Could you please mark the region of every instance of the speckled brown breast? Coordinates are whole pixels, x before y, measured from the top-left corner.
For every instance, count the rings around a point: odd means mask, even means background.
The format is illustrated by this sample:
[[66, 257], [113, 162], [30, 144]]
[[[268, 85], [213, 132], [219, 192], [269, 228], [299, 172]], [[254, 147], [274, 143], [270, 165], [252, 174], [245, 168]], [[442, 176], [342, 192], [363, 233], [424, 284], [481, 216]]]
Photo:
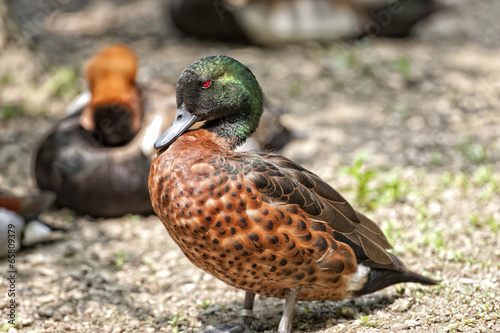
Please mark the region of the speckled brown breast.
[[230, 285], [262, 295], [283, 298], [285, 289], [299, 287], [299, 300], [333, 300], [343, 298], [350, 275], [356, 272], [357, 267], [355, 253], [345, 244], [334, 240], [332, 230], [326, 223], [312, 220], [296, 204], [283, 204], [266, 201], [252, 182], [245, 178], [243, 170], [245, 166], [244, 155], [225, 150], [213, 134], [204, 130], [198, 130], [183, 135], [166, 150], [160, 152], [153, 160], [149, 180], [150, 193], [154, 209], [171, 236], [185, 254], [194, 264]]

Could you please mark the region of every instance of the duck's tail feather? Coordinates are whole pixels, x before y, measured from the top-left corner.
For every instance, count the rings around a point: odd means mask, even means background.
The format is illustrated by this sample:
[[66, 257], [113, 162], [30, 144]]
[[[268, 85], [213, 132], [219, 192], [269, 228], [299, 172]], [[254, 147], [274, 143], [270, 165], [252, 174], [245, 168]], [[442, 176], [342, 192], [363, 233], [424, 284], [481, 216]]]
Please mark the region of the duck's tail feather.
[[425, 285], [435, 285], [440, 281], [428, 278], [416, 273], [409, 271], [400, 271], [376, 268], [370, 268], [366, 281], [362, 289], [358, 290], [354, 292], [354, 296], [359, 296], [371, 293], [382, 289], [394, 284], [411, 282], [418, 283]]

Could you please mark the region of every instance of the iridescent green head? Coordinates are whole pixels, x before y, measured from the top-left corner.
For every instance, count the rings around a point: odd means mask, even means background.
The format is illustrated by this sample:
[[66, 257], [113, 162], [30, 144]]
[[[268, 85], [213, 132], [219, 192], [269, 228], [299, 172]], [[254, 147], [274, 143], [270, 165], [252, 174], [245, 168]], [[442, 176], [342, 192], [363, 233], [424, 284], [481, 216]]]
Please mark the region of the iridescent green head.
[[169, 129], [165, 132], [155, 144], [156, 150], [166, 147], [172, 143], [184, 132], [195, 123], [199, 121], [206, 121], [202, 128], [215, 132], [220, 138], [227, 138], [233, 148], [243, 143], [257, 128], [263, 108], [263, 96], [262, 91], [253, 73], [244, 65], [232, 58], [220, 55], [203, 58], [187, 66], [181, 74], [177, 83], [176, 97], [178, 109], [176, 119]]

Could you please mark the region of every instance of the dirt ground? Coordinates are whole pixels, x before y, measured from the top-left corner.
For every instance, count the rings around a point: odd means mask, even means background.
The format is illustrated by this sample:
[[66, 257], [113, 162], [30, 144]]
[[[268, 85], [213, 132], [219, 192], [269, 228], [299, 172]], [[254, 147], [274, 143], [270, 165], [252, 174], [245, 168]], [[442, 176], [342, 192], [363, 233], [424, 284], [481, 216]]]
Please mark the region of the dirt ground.
[[[298, 302], [295, 309], [294, 332], [500, 332], [500, 37], [500, 1], [449, 1], [455, 9], [437, 16], [418, 28], [414, 37], [406, 40], [379, 40], [262, 47], [217, 43], [188, 38], [175, 31], [159, 0], [135, 1], [52, 1], [8, 0], [11, 16], [22, 24], [14, 47], [7, 48], [0, 35], [0, 187], [22, 195], [36, 188], [30, 163], [37, 144], [55, 121], [64, 115], [64, 106], [84, 85], [78, 77], [81, 65], [91, 54], [109, 43], [125, 42], [137, 52], [142, 65], [140, 75], [142, 81], [152, 78], [175, 82], [184, 66], [205, 55], [226, 54], [243, 62], [255, 73], [268, 99], [288, 110], [283, 121], [301, 137], [287, 146], [283, 154], [324, 178], [370, 217], [379, 222], [393, 245], [395, 253], [413, 270], [443, 280], [439, 286], [399, 285], [365, 297], [339, 302]], [[119, 219], [97, 220], [79, 216], [66, 209], [50, 209], [40, 219], [69, 229], [59, 240], [20, 251], [16, 263], [18, 273], [16, 298], [18, 321], [16, 328], [2, 327], [9, 332], [194, 332], [209, 324], [237, 321], [244, 293], [222, 283], [191, 264], [178, 249], [156, 217], [127, 216]], [[276, 332], [284, 301], [258, 296], [255, 307], [260, 332]], [[0, 296], [0, 324], [6, 324], [9, 298], [4, 291]], [[0, 279], [0, 290], [8, 289], [8, 280]], [[8, 264], [0, 260], [3, 274]]]

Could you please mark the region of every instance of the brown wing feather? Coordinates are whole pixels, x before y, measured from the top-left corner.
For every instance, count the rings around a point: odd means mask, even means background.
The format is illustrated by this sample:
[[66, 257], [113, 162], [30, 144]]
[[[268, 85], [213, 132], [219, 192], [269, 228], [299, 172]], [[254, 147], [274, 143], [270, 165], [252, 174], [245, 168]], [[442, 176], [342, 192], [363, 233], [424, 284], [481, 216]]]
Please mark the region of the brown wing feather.
[[244, 169], [246, 177], [255, 184], [263, 196], [267, 200], [299, 205], [312, 219], [326, 222], [332, 229], [343, 235], [350, 241], [359, 247], [358, 251], [362, 251], [358, 257], [380, 265], [399, 266], [390, 254], [385, 251], [391, 247], [383, 233], [377, 225], [363, 214], [356, 212], [352, 206], [334, 189], [314, 174], [282, 156], [262, 153], [249, 152], [243, 154], [246, 166]]

